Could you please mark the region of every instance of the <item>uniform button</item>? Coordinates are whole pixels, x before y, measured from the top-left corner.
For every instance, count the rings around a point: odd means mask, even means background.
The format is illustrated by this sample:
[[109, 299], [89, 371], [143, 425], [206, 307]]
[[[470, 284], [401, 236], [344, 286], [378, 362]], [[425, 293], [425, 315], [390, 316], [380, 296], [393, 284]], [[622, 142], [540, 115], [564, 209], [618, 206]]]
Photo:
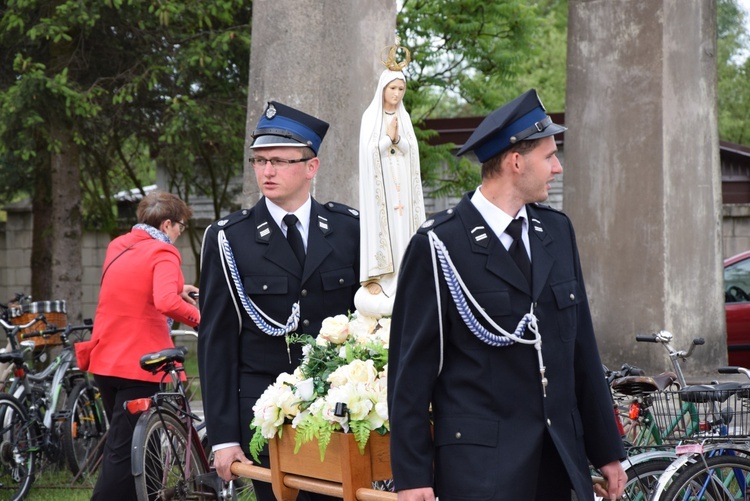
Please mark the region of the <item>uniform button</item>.
[[551, 426], [551, 420], [549, 419], [547, 419], [547, 425], [550, 426]]
[[344, 285], [345, 281], [343, 278], [340, 278], [339, 280], [339, 284], [342, 285]]
[[301, 290], [300, 294], [302, 297], [306, 297], [308, 293], [306, 289], [302, 289], [304, 290]]
[[461, 439], [462, 435], [461, 432], [457, 432], [455, 435], [456, 440], [457, 439]]
[[575, 296], [572, 292], [569, 297], [570, 297], [571, 300], [575, 300]]
[[309, 320], [305, 319], [302, 323], [304, 327], [308, 327], [310, 323]]
[[265, 285], [265, 283], [262, 287], [262, 288], [264, 291], [268, 289], [268, 285]]

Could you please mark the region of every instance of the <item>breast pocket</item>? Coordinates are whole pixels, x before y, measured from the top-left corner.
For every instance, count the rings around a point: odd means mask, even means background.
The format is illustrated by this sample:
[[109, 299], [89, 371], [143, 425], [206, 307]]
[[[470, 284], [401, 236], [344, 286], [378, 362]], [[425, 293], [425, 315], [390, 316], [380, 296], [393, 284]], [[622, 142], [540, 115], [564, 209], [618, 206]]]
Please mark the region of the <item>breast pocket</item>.
[[563, 341], [571, 341], [576, 338], [578, 305], [581, 301], [581, 295], [579, 289], [577, 279], [570, 280], [551, 285], [552, 290], [558, 310], [557, 319], [560, 336]]
[[285, 295], [288, 291], [288, 282], [286, 276], [266, 276], [260, 275], [258, 276], [251, 276], [243, 277], [243, 284], [245, 291], [248, 295], [276, 295], [274, 294]]
[[346, 287], [353, 287], [357, 282], [356, 276], [353, 268], [348, 267], [334, 270], [322, 271], [320, 275], [323, 289], [325, 291], [330, 291]]

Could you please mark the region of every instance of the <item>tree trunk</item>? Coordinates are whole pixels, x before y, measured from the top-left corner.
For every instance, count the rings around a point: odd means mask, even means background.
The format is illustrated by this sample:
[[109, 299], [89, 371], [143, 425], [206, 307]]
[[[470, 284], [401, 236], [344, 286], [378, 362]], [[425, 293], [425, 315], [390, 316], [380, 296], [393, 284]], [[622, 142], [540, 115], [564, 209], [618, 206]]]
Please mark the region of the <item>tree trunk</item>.
[[[82, 323], [82, 240], [81, 183], [79, 160], [79, 149], [74, 139], [75, 115], [65, 106], [50, 111], [49, 126], [50, 142], [52, 146], [50, 167], [51, 195], [52, 264], [51, 271], [53, 299], [66, 301], [69, 323]], [[75, 34], [71, 33], [72, 40], [51, 43], [49, 51], [50, 56], [49, 69], [52, 74], [59, 74], [63, 69], [67, 69], [70, 81], [76, 81], [76, 73], [78, 66], [76, 58]], [[61, 0], [54, 0], [53, 5], [58, 5]]]
[[52, 118], [50, 125], [51, 139], [61, 147], [58, 152], [52, 154], [51, 161], [52, 201], [51, 211], [53, 244], [52, 245], [52, 285], [53, 299], [62, 299], [67, 301], [68, 318], [71, 323], [80, 323], [82, 318], [82, 225], [79, 156], [78, 148], [73, 140], [72, 132], [63, 121]]
[[32, 298], [42, 300], [53, 299], [52, 294], [52, 233], [51, 186], [50, 160], [48, 156], [43, 163], [37, 166], [35, 176], [36, 178], [32, 201], [33, 229], [31, 259], [31, 292]]

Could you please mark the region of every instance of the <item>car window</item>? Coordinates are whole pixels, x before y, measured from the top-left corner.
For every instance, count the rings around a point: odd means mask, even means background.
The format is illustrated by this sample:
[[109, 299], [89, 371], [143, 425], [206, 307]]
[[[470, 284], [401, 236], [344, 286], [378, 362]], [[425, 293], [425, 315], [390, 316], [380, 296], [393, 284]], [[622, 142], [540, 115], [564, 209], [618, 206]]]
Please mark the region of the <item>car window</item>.
[[733, 302], [750, 302], [750, 259], [746, 259], [736, 263], [725, 268], [724, 272], [725, 292], [725, 301], [728, 303]]

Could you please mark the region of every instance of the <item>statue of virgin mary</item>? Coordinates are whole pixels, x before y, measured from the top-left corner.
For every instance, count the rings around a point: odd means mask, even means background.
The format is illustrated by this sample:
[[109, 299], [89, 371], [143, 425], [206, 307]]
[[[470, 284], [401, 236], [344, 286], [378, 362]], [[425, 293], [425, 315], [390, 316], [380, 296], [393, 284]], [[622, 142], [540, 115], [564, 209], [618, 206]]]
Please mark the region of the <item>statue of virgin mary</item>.
[[362, 116], [359, 147], [360, 241], [360, 281], [362, 286], [355, 296], [355, 305], [358, 311], [368, 316], [379, 317], [391, 314], [394, 300], [400, 263], [410, 239], [425, 219], [418, 147], [410, 117], [403, 104], [403, 96], [406, 89], [406, 78], [402, 70], [404, 63], [398, 63], [391, 57], [385, 63], [388, 68], [381, 75], [372, 101]]

